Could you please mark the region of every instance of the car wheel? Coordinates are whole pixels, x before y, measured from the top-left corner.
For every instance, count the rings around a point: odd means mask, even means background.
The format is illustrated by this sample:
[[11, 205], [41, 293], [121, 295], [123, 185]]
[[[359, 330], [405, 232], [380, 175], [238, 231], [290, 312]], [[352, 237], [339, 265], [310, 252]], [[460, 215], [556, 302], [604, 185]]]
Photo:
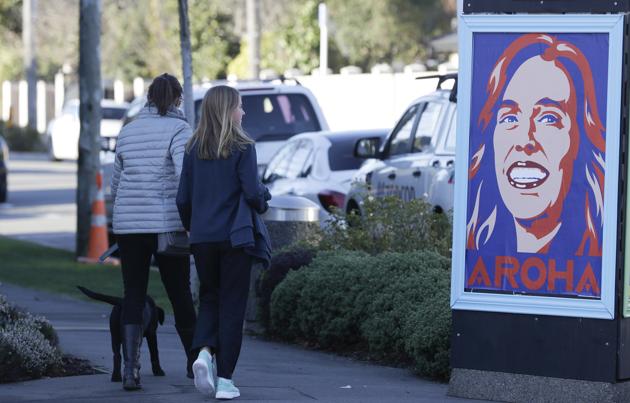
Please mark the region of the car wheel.
[[[361, 217], [361, 211], [358, 205], [355, 200], [350, 200], [348, 203], [346, 211], [346, 215], [347, 217], [352, 216], [356, 217], [360, 219]], [[355, 220], [349, 219], [347, 221], [350, 226], [352, 226], [355, 222], [356, 224]]]
[[48, 156], [50, 160], [56, 162], [61, 161], [61, 159], [57, 158], [55, 154], [54, 149], [53, 142], [51, 137], [48, 137], [47, 140], [47, 146]]

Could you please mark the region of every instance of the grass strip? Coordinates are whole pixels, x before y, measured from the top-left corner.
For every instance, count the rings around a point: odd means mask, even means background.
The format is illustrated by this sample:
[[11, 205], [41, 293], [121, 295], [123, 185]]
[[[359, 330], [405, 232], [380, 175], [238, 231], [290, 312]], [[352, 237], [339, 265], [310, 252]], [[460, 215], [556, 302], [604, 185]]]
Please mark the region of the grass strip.
[[[77, 263], [73, 253], [32, 243], [0, 236], [0, 281], [20, 286], [68, 295], [80, 299], [92, 301], [75, 287], [80, 285], [97, 292], [117, 296], [123, 296], [123, 287], [120, 267], [108, 265], [88, 264]], [[151, 270], [149, 282], [148, 292], [164, 310], [172, 314], [172, 308], [158, 274]]]

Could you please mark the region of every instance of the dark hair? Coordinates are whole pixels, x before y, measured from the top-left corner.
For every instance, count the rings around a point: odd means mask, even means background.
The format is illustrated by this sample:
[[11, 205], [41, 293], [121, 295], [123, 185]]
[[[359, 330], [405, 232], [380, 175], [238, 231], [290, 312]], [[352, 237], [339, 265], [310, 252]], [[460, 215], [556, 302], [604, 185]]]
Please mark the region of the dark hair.
[[167, 112], [169, 108], [177, 103], [181, 97], [183, 92], [182, 87], [177, 78], [167, 73], [161, 75], [156, 77], [149, 86], [147, 98], [149, 104], [151, 104], [157, 108], [160, 115], [164, 116]]

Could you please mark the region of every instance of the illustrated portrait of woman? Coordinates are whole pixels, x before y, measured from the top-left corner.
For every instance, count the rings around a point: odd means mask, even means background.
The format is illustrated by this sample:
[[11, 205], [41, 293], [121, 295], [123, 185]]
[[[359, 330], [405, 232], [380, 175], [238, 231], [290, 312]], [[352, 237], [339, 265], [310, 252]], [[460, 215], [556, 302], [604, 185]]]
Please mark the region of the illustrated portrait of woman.
[[606, 112], [606, 77], [600, 77], [596, 85], [590, 62], [581, 49], [569, 40], [559, 40], [559, 35], [531, 33], [517, 36], [504, 50], [485, 79], [486, 92], [471, 116], [468, 181], [468, 204], [466, 234], [466, 250], [499, 255], [526, 253], [569, 259], [573, 256], [602, 257], [605, 160], [605, 118], [599, 111]]

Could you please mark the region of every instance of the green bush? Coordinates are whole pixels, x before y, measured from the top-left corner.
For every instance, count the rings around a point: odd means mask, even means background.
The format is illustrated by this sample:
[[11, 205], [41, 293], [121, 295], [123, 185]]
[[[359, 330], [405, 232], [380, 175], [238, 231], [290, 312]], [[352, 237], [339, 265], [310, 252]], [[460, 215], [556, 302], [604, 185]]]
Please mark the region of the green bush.
[[57, 347], [58, 341], [57, 335], [51, 325], [45, 318], [32, 315], [19, 309], [12, 305], [8, 304], [4, 297], [0, 295], [0, 382], [10, 382], [29, 379], [38, 378], [49, 372], [58, 371], [62, 364], [62, 355]]
[[4, 122], [0, 121], [0, 133], [5, 139], [11, 151], [43, 151], [44, 149], [39, 132], [36, 130], [28, 127], [8, 126]]
[[316, 251], [314, 246], [304, 243], [298, 243], [282, 249], [272, 255], [271, 265], [268, 270], [264, 271], [261, 275], [257, 285], [258, 315], [258, 319], [263, 328], [267, 329], [269, 325], [269, 317], [271, 296], [273, 291], [276, 287], [286, 276], [290, 270], [296, 270], [309, 264], [315, 255]]
[[396, 196], [378, 197], [366, 196], [363, 206], [364, 215], [360, 216], [353, 213], [346, 215], [338, 210], [331, 215], [325, 235], [320, 245], [321, 249], [333, 250], [338, 249], [359, 250], [374, 254], [390, 251], [405, 252], [417, 250], [433, 250], [449, 258], [451, 254], [452, 230], [449, 215], [435, 212], [430, 204], [420, 199], [416, 199], [406, 202]]
[[289, 340], [310, 343], [322, 348], [348, 352], [357, 351], [368, 353], [371, 357], [410, 366], [423, 375], [439, 378], [446, 378], [449, 372], [450, 324], [450, 260], [432, 251], [421, 251], [401, 253], [387, 252], [375, 256], [361, 251], [334, 250], [319, 253], [306, 270], [290, 271], [283, 282], [278, 285], [271, 297], [270, 334]]

